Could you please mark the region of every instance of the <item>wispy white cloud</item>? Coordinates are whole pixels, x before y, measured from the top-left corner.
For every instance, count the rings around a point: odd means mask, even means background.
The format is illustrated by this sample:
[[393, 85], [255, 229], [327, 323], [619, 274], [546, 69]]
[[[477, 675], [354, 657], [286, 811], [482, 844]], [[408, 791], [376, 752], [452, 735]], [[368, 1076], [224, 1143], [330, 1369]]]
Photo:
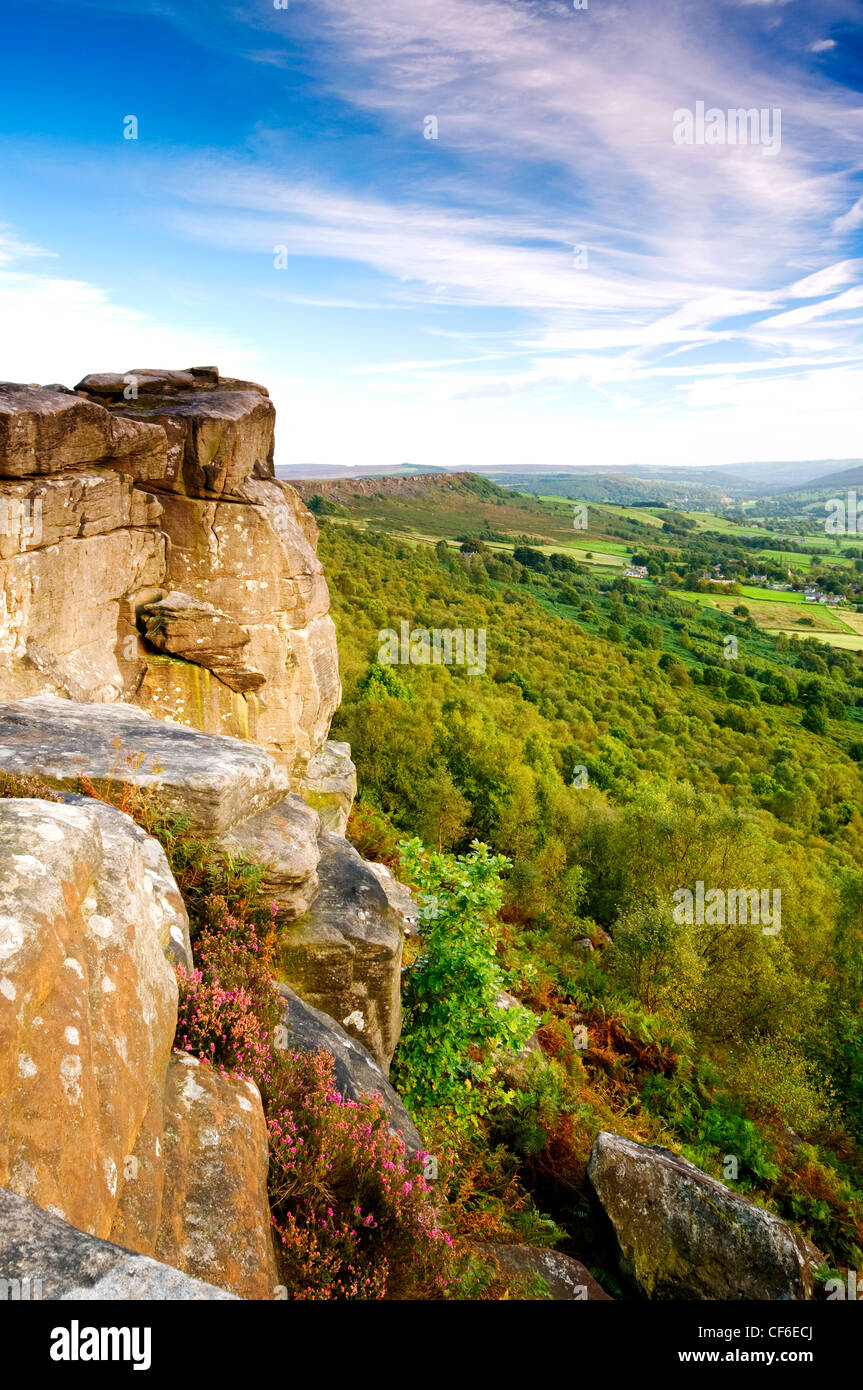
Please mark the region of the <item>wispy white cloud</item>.
[[21, 260], [42, 259], [56, 256], [56, 253], [49, 251], [20, 239], [13, 228], [7, 224], [0, 223], [0, 267]]
[[[423, 440], [424, 461], [467, 460], [490, 441], [513, 457], [566, 461], [569, 437], [601, 457], [673, 459], [794, 456], [858, 451], [861, 283], [859, 174], [863, 152], [863, 105], [832, 77], [838, 64], [813, 61], [851, 14], [850, 0], [821, 0], [816, 10], [778, 0], [664, 0], [596, 0], [582, 13], [563, 0], [291, 0], [290, 8], [196, 0], [173, 9], [145, 0], [127, 2], [182, 27], [185, 36], [276, 72], [299, 50], [319, 94], [330, 94], [339, 111], [360, 111], [371, 148], [393, 159], [312, 169], [291, 156], [291, 139], [258, 123], [243, 152], [160, 162], [140, 150], [123, 186], [148, 203], [154, 223], [203, 246], [264, 259], [284, 243], [293, 267], [313, 264], [325, 274], [254, 291], [257, 301], [338, 312], [400, 310], [392, 351], [364, 344], [335, 380], [297, 379], [271, 353], [258, 360], [240, 342], [208, 343], [124, 309], [91, 284], [36, 275], [20, 247], [12, 280], [0, 278], [0, 309], [10, 304], [37, 372], [44, 375], [44, 342], [72, 338], [74, 312], [87, 318], [84, 369], [151, 358], [223, 360], [273, 383], [291, 414], [291, 447], [306, 457], [356, 455], [366, 431], [372, 460], [403, 461], [409, 439]], [[675, 147], [672, 113], [699, 100], [722, 109], [757, 106], [782, 109], [782, 153], [765, 160], [757, 147]], [[451, 357], [424, 350], [430, 333], [455, 340]], [[422, 140], [426, 115], [439, 118], [438, 142]], [[350, 402], [350, 411], [327, 409], [335, 394]], [[588, 266], [578, 267], [575, 246], [587, 246]], [[60, 336], [45, 329], [49, 302]], [[31, 332], [27, 296], [38, 308]], [[339, 270], [329, 292], [326, 266]]]

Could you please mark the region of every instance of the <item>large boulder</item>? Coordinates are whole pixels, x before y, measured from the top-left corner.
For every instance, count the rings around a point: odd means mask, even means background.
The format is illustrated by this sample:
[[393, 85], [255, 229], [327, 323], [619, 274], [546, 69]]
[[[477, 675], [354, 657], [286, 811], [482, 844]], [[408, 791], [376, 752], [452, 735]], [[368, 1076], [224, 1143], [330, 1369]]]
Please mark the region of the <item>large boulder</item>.
[[101, 406], [67, 392], [6, 382], [0, 384], [0, 477], [13, 478], [51, 474], [95, 462], [164, 457], [166, 452], [166, 434], [159, 425], [146, 422], [139, 423], [113, 416]]
[[151, 918], [160, 945], [169, 962], [191, 971], [194, 967], [187, 910], [160, 842], [148, 834], [128, 815], [108, 803], [76, 793], [60, 792], [56, 794], [61, 803], [79, 807], [98, 821], [105, 857], [114, 871], [113, 879], [102, 884], [104, 899], [111, 898], [121, 916], [123, 895], [134, 882], [142, 864], [145, 884], [152, 896], [154, 907]]
[[282, 1001], [282, 1018], [287, 1037], [287, 1046], [303, 1051], [323, 1051], [333, 1056], [336, 1086], [343, 1098], [356, 1101], [363, 1095], [378, 1094], [388, 1114], [392, 1130], [400, 1135], [408, 1152], [415, 1156], [424, 1152], [421, 1138], [401, 1099], [368, 1049], [349, 1035], [343, 1027], [325, 1013], [304, 1002], [287, 986], [279, 983], [278, 988]]
[[199, 1279], [226, 1288], [246, 1299], [274, 1299], [278, 1285], [267, 1190], [268, 1154], [267, 1130], [260, 1095], [252, 1081], [222, 1074], [193, 1057], [176, 1053], [169, 1069], [165, 1092], [162, 1152], [164, 1172], [159, 1230], [153, 1252], [155, 1257]]
[[317, 813], [298, 796], [291, 794], [277, 804], [242, 822], [220, 837], [218, 844], [231, 855], [242, 854], [264, 865], [265, 872], [261, 880], [261, 895], [276, 904], [276, 919], [281, 925], [295, 921], [308, 911], [318, 891], [319, 840], [321, 824]]
[[182, 369], [134, 368], [125, 373], [93, 373], [82, 379], [75, 388], [75, 393], [106, 405], [119, 403], [141, 396], [173, 396], [190, 391], [216, 390], [220, 383], [219, 369], [214, 366], [201, 366]]
[[204, 601], [174, 591], [138, 609], [138, 619], [147, 641], [161, 651], [212, 670], [226, 686], [241, 693], [259, 688], [265, 681], [264, 675], [244, 664], [244, 650], [250, 642], [249, 634], [236, 620]]
[[648, 1147], [606, 1131], [596, 1137], [586, 1174], [593, 1194], [611, 1225], [621, 1272], [649, 1299], [758, 1300], [785, 1301], [813, 1298], [812, 1251], [784, 1221], [732, 1191], [671, 1150], [656, 1146]]
[[165, 1300], [170, 1301], [211, 1300], [233, 1300], [237, 1296], [188, 1276], [171, 1267], [129, 1251], [80, 1230], [10, 1190], [0, 1187], [0, 1299], [63, 1301]]
[[266, 1186], [267, 1140], [261, 1097], [251, 1082], [221, 1075], [184, 1054], [172, 1054], [179, 990], [169, 957], [190, 965], [186, 912], [161, 847], [116, 807], [63, 793], [61, 800], [0, 799], [0, 1183], [92, 1236], [114, 1239], [126, 1249], [159, 1259], [246, 1298], [272, 1299], [276, 1281]]
[[215, 367], [182, 372], [136, 369], [123, 375], [124, 388], [117, 390], [121, 380], [108, 374], [84, 379], [77, 389], [109, 407], [109, 419], [120, 423], [124, 419], [139, 428], [142, 421], [163, 429], [167, 442], [164, 466], [158, 471], [140, 471], [130, 456], [134, 476], [161, 489], [202, 497], [231, 495], [251, 473], [273, 477], [275, 410], [264, 387], [252, 384], [220, 381]]
[[102, 835], [99, 813], [79, 806], [40, 800], [0, 800], [0, 1182], [93, 1235], [108, 1237], [124, 1172], [124, 1163], [149, 1105], [152, 1079], [165, 1073], [171, 1050], [177, 1015], [177, 983], [163, 948], [176, 917], [149, 873], [137, 838], [126, 836], [119, 811], [113, 831]]
[[339, 1022], [356, 1039], [364, 1043], [386, 1075], [397, 1043], [401, 1024], [400, 981], [404, 923], [388, 901], [380, 882], [354, 848], [339, 836], [325, 831], [320, 838], [321, 856], [318, 868], [319, 892], [307, 914], [281, 931], [278, 956], [278, 976], [305, 1000]]
[[152, 792], [169, 808], [187, 814], [197, 829], [216, 833], [283, 799], [289, 787], [286, 775], [263, 750], [235, 739], [208, 736], [149, 716], [136, 708], [120, 704], [80, 704], [45, 695], [0, 705], [0, 768], [10, 773], [41, 776], [53, 785], [75, 791], [82, 774], [98, 789], [120, 785]]

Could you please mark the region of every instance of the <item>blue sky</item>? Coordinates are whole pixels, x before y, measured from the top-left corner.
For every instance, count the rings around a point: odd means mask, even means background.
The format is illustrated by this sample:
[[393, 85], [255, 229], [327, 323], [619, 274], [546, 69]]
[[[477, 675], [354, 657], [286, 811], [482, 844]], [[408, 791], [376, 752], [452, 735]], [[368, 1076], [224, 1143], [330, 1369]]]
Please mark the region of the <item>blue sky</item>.
[[[97, 3], [4, 0], [4, 80], [0, 93], [0, 378], [74, 384], [85, 372], [206, 363], [265, 382], [279, 407], [277, 463], [558, 466], [562, 464], [703, 463], [863, 456], [863, 99], [861, 0], [589, 0], [585, 11], [566, 0], [291, 0], [284, 10], [269, 0]], [[674, 143], [675, 111], [764, 108], [781, 134], [779, 146]], [[139, 138], [124, 140], [124, 118], [134, 115]], [[287, 248], [287, 267], [277, 268], [275, 247]]]

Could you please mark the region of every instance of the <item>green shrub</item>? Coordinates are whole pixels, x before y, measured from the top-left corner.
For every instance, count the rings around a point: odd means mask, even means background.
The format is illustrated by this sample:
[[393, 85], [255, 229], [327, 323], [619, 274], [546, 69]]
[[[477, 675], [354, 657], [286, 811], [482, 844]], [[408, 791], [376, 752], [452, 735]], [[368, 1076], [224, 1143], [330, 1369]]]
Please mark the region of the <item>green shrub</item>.
[[480, 1117], [506, 1101], [506, 1090], [497, 1074], [500, 1054], [520, 1051], [536, 1025], [532, 1015], [522, 1008], [499, 1008], [496, 1001], [506, 982], [497, 960], [499, 928], [495, 919], [502, 899], [501, 872], [507, 863], [506, 858], [489, 854], [487, 847], [475, 841], [468, 855], [426, 853], [419, 839], [400, 843], [403, 870], [425, 904], [419, 926], [421, 954], [406, 971], [403, 990], [404, 1024], [393, 1067], [393, 1080], [414, 1112], [433, 1110], [455, 1129], [477, 1126]]

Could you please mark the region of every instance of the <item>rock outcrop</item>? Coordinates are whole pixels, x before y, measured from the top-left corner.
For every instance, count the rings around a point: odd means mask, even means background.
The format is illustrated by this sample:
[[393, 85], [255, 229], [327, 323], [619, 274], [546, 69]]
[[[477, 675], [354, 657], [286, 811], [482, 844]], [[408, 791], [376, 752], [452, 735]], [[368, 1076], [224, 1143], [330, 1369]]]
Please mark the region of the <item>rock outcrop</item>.
[[265, 681], [264, 675], [243, 664], [243, 653], [250, 641], [249, 633], [229, 615], [221, 612], [212, 605], [177, 592], [171, 592], [159, 600], [145, 605], [139, 610], [138, 617], [148, 643], [166, 653], [214, 671], [222, 682], [240, 693], [259, 688]]
[[315, 554], [317, 527], [295, 491], [273, 477], [274, 410], [264, 387], [219, 377], [216, 367], [180, 371], [143, 370], [86, 377], [75, 391], [0, 383], [0, 700], [48, 693], [78, 701], [126, 702], [202, 731], [242, 737], [263, 745], [288, 772], [297, 790], [310, 759], [322, 748], [340, 695], [335, 637], [322, 570]]
[[596, 1137], [588, 1167], [588, 1182], [611, 1226], [621, 1273], [647, 1297], [655, 1299], [737, 1300], [741, 1299], [802, 1300], [813, 1298], [812, 1250], [784, 1221], [730, 1190], [680, 1156], [662, 1147], [648, 1147], [605, 1131]]
[[0, 1188], [0, 1299], [65, 1301], [165, 1300], [176, 1301], [236, 1299], [236, 1295], [188, 1276], [171, 1267], [87, 1234], [6, 1188]]
[[83, 775], [98, 790], [121, 785], [157, 795], [168, 809], [186, 814], [196, 829], [214, 833], [228, 829], [238, 821], [282, 800], [288, 791], [288, 777], [263, 750], [238, 740], [198, 734], [183, 726], [158, 720], [130, 706], [81, 704], [48, 695], [0, 705], [0, 768], [10, 773], [39, 776], [59, 787], [75, 791]]
[[[280, 978], [309, 1003], [327, 1013], [365, 1045], [386, 1072], [400, 1029], [400, 971], [406, 918], [394, 903], [410, 897], [390, 874], [387, 887], [344, 838], [323, 830], [317, 812], [289, 789], [289, 776], [265, 751], [239, 739], [202, 734], [123, 704], [85, 705], [48, 695], [0, 704], [0, 769], [25, 776], [38, 776], [66, 792], [76, 792], [83, 776], [98, 791], [126, 789], [128, 795], [151, 794], [170, 811], [182, 813], [197, 832], [210, 837], [230, 855], [242, 854], [265, 864], [262, 892], [275, 903], [280, 936], [278, 960]], [[178, 959], [183, 950], [175, 932]], [[182, 935], [182, 922], [171, 920]]]
[[39, 1262], [55, 1297], [275, 1297], [278, 1290], [267, 1193], [267, 1135], [261, 1097], [254, 1085], [173, 1050], [179, 998], [175, 967], [194, 968], [187, 912], [161, 845], [123, 811], [171, 813], [227, 857], [242, 856], [263, 864], [262, 895], [273, 903], [284, 1025], [292, 1046], [331, 1051], [340, 1093], [350, 1100], [377, 1091], [410, 1153], [422, 1153], [420, 1137], [385, 1075], [399, 1035], [402, 938], [418, 913], [409, 893], [381, 866], [369, 866], [343, 838], [357, 783], [348, 745], [326, 741], [340, 693], [335, 637], [312, 519], [295, 491], [273, 477], [274, 407], [263, 388], [204, 367], [177, 372], [146, 369], [87, 377], [76, 388], [0, 385], [0, 771], [48, 783], [50, 797], [0, 800], [0, 1278], [27, 1278], [37, 1241], [51, 1241], [58, 1258]]

